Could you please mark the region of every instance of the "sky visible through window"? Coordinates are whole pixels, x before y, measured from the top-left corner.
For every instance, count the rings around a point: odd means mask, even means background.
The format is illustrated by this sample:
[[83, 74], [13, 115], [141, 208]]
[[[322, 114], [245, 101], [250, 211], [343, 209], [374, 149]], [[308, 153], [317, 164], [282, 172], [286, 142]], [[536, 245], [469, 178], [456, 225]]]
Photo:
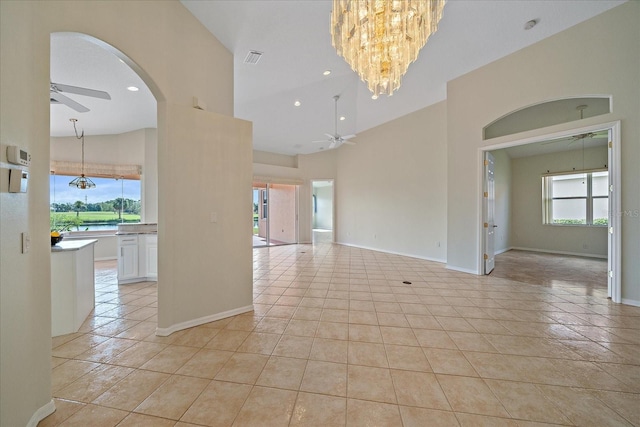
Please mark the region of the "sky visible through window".
[[[74, 203], [79, 200], [85, 203], [98, 203], [123, 197], [124, 199], [140, 200], [140, 181], [136, 180], [117, 180], [113, 178], [90, 178], [96, 185], [94, 189], [82, 190], [68, 186], [69, 182], [75, 178], [72, 176], [50, 175], [50, 203]], [[123, 183], [124, 185], [124, 198], [122, 195]]]

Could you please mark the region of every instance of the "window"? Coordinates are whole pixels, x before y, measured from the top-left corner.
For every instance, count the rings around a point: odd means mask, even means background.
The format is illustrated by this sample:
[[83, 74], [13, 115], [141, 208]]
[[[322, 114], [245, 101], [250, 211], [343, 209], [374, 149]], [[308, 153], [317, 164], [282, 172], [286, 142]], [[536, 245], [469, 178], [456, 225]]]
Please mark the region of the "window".
[[261, 196], [262, 202], [262, 219], [266, 219], [267, 217], [268, 208], [267, 203], [268, 203], [267, 196], [267, 190], [261, 190], [261, 192], [262, 198]]
[[543, 218], [543, 224], [570, 225], [603, 226], [608, 225], [608, 171], [593, 171], [589, 172], [560, 174], [543, 176], [542, 180]]
[[81, 190], [67, 185], [76, 176], [50, 174], [50, 223], [52, 230], [67, 231], [116, 230], [119, 223], [133, 223], [140, 222], [141, 198], [141, 189], [140, 180], [121, 178], [121, 179], [87, 176], [96, 184], [96, 188], [88, 190]]

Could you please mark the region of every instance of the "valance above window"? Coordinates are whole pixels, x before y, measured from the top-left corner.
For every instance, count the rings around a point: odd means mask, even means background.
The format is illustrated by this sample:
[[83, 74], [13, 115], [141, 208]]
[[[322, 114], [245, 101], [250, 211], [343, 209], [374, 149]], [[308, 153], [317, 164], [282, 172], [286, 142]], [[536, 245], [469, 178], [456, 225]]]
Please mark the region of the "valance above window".
[[[140, 179], [142, 172], [142, 165], [136, 165], [110, 164], [90, 163], [84, 163], [84, 175], [91, 177], [106, 177], [118, 178], [122, 177], [126, 179]], [[82, 164], [79, 162], [73, 162], [52, 160], [50, 163], [50, 171], [58, 175], [62, 175], [79, 176], [82, 172]]]

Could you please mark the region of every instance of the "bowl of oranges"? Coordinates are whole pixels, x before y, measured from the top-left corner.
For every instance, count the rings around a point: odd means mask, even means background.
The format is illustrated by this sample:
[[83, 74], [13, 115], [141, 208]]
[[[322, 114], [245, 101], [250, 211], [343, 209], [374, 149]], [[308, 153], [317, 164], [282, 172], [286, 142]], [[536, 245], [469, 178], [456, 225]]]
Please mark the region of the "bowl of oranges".
[[53, 246], [60, 242], [63, 238], [63, 235], [57, 231], [52, 231], [51, 234], [51, 245]]

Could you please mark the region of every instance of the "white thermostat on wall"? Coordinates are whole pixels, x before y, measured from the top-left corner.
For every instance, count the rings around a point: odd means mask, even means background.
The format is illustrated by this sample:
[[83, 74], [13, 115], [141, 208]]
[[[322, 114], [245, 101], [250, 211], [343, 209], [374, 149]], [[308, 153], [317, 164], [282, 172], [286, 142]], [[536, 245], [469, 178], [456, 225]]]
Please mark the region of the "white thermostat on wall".
[[29, 167], [31, 159], [31, 156], [26, 150], [14, 145], [7, 146], [7, 161], [10, 163]]

